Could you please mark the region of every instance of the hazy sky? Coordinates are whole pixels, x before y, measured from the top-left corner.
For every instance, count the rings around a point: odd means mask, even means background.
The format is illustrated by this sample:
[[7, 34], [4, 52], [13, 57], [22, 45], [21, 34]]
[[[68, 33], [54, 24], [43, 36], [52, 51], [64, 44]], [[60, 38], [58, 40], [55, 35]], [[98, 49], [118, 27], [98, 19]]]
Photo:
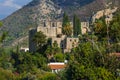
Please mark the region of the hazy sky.
[[0, 20], [6, 17], [14, 12], [19, 9], [24, 5], [25, 5], [31, 1], [33, 0], [0, 0]]

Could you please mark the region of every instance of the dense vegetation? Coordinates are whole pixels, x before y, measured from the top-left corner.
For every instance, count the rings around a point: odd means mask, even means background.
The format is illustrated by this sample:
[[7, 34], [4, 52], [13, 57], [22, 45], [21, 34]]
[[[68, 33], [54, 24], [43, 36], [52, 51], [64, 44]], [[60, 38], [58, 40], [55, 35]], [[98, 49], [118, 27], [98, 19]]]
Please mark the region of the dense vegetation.
[[[80, 43], [78, 47], [72, 49], [71, 53], [67, 53], [63, 54], [61, 50], [58, 46], [57, 42], [54, 42], [52, 47], [50, 44], [50, 39], [47, 40], [45, 35], [41, 32], [37, 33], [36, 34], [33, 40], [37, 42], [37, 51], [33, 53], [19, 51], [19, 45], [14, 49], [3, 48], [1, 45], [0, 50], [0, 80], [120, 80], [120, 64], [119, 60], [116, 56], [112, 55], [111, 57], [110, 53], [119, 53], [120, 51], [119, 47], [120, 37], [119, 38], [120, 31], [119, 26], [120, 28], [120, 12], [118, 11], [115, 15], [113, 19], [113, 22], [112, 20], [108, 26], [104, 21], [104, 17], [99, 20], [95, 20], [97, 21], [92, 25], [91, 26], [91, 30], [92, 28], [93, 32], [89, 34], [79, 35], [79, 41]], [[50, 72], [52, 71], [48, 67], [47, 63], [52, 62], [63, 62], [65, 59], [68, 60], [67, 66], [66, 66], [65, 70], [55, 74]], [[5, 37], [1, 39], [4, 41]], [[107, 33], [107, 30], [109, 30], [109, 33]], [[66, 17], [65, 22], [67, 18]], [[2, 25], [1, 22], [0, 25]]]

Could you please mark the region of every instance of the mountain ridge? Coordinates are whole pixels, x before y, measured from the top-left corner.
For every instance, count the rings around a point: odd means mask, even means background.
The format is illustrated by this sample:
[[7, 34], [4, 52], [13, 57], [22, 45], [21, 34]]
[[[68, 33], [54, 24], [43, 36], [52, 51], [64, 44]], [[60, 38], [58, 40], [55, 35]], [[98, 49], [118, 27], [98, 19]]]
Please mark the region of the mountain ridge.
[[[17, 38], [19, 38], [23, 36], [27, 36], [28, 34], [28, 32], [30, 28], [34, 28], [36, 27], [46, 20], [52, 21], [53, 19], [56, 20], [61, 19], [64, 12], [67, 12], [65, 13], [69, 14], [69, 15], [71, 19], [74, 14], [75, 14], [79, 16], [82, 20], [82, 18], [86, 18], [86, 19], [92, 15], [93, 13], [94, 12], [95, 12], [104, 8], [105, 8], [105, 1], [109, 1], [107, 0], [73, 0], [75, 1], [71, 0], [33, 0], [33, 1], [26, 5], [24, 7], [17, 11], [13, 13], [13, 14], [2, 20], [4, 25], [3, 28], [0, 29], [3, 31], [8, 31], [10, 37], [7, 38], [7, 42], [8, 40], [9, 42], [10, 43]], [[112, 1], [114, 0], [109, 0]], [[120, 1], [119, 2], [120, 4]]]

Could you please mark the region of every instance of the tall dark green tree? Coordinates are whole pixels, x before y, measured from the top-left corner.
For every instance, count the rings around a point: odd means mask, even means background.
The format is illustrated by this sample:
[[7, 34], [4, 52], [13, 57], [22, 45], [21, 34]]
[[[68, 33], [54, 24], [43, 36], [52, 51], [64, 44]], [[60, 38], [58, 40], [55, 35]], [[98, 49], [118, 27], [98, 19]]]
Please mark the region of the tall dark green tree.
[[73, 35], [75, 36], [79, 36], [77, 35], [81, 34], [81, 23], [79, 18], [75, 15], [74, 14], [73, 23]]
[[65, 13], [64, 12], [63, 18], [62, 31], [63, 34], [69, 36], [73, 35], [72, 34], [72, 27], [71, 27], [69, 18], [67, 14]]
[[65, 12], [63, 15], [63, 24], [62, 25], [63, 27], [67, 25], [68, 23], [70, 26], [70, 21], [68, 16]]

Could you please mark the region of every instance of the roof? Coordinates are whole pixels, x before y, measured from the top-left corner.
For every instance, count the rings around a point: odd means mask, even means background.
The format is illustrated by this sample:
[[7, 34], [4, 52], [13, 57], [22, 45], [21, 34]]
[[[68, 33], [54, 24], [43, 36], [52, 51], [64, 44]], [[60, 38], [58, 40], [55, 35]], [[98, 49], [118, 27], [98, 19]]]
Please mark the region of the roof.
[[63, 63], [50, 63], [47, 65], [51, 68], [50, 69], [54, 70], [52, 69], [63, 69], [67, 66]]
[[120, 57], [120, 53], [111, 53], [110, 56], [113, 55], [117, 57]]

